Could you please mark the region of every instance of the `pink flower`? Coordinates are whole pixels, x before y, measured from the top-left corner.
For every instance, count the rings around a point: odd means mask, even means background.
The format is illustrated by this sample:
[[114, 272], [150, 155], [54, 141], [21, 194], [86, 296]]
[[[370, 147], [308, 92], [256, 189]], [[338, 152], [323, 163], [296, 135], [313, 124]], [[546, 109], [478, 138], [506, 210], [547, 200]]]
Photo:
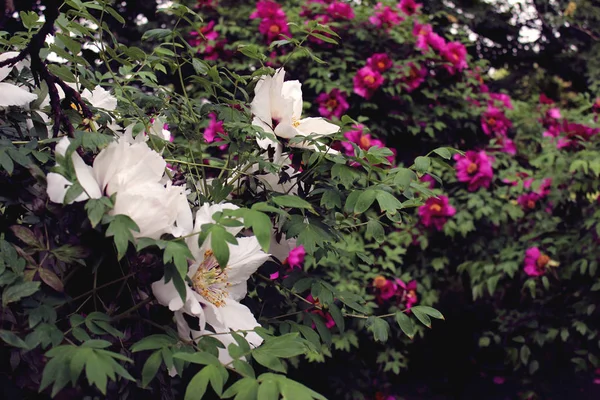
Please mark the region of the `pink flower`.
[[420, 8], [422, 7], [422, 3], [417, 3], [413, 0], [402, 0], [399, 5], [399, 7], [407, 16], [411, 16], [418, 13]]
[[[552, 182], [552, 178], [545, 178], [542, 182], [537, 190], [527, 193], [520, 195], [517, 199], [517, 203], [526, 211], [535, 209], [538, 202], [546, 197], [550, 192], [550, 187]], [[524, 188], [529, 189], [533, 182], [533, 178], [524, 180], [523, 184]]]
[[219, 0], [197, 0], [196, 8], [202, 8], [204, 7], [209, 8], [215, 8], [217, 5], [217, 1]]
[[446, 46], [446, 42], [444, 38], [437, 34], [432, 31], [431, 25], [427, 24], [420, 24], [417, 22], [415, 22], [413, 30], [413, 35], [416, 39], [416, 47], [424, 53], [428, 52], [431, 48], [439, 52]]
[[525, 273], [529, 276], [540, 276], [545, 274], [547, 268], [552, 261], [550, 257], [540, 252], [540, 250], [536, 247], [532, 247], [527, 249], [525, 253], [524, 268]]
[[327, 9], [327, 11], [332, 18], [337, 19], [343, 19], [350, 20], [354, 19], [355, 15], [351, 5], [340, 1], [336, 1], [331, 3]]
[[266, 19], [286, 18], [285, 14], [280, 5], [274, 1], [270, 0], [260, 0], [256, 6], [256, 10], [250, 15], [250, 19], [256, 19], [258, 18], [263, 19], [268, 18]]
[[368, 66], [365, 66], [357, 71], [357, 72], [353, 79], [354, 87], [354, 92], [360, 96], [366, 99], [370, 99], [375, 91], [382, 85], [384, 81], [383, 77], [379, 71], [375, 70]]
[[209, 60], [217, 60], [219, 57], [219, 53], [227, 42], [226, 40], [219, 40], [219, 33], [214, 30], [215, 21], [210, 21], [208, 24], [202, 27], [197, 31], [190, 32], [190, 38], [187, 42], [193, 47], [198, 47], [198, 53], [204, 55], [204, 59]]
[[490, 149], [513, 155], [516, 155], [517, 151], [515, 143], [512, 140], [505, 136], [497, 136], [495, 140], [495, 144], [500, 147], [498, 148], [494, 149]]
[[259, 27], [259, 32], [267, 36], [267, 40], [270, 42], [280, 38], [280, 35], [290, 36], [290, 32], [289, 28], [287, 24], [287, 19], [284, 17], [280, 19], [264, 19], [260, 22]]
[[[222, 142], [223, 138], [218, 134], [227, 135], [224, 129], [223, 125], [223, 121], [217, 121], [215, 113], [210, 113], [209, 116], [210, 120], [208, 125], [205, 129], [203, 133], [204, 138], [207, 143]], [[225, 150], [228, 145], [224, 144], [217, 147], [221, 150]]]
[[442, 57], [447, 61], [451, 63], [451, 65], [445, 65], [445, 67], [451, 75], [461, 71], [467, 67], [466, 57], [467, 53], [465, 46], [459, 42], [449, 42], [442, 48], [440, 52]]
[[405, 19], [399, 15], [395, 10], [388, 6], [384, 6], [380, 1], [375, 8], [375, 14], [370, 17], [369, 20], [372, 24], [379, 28], [384, 28], [385, 30], [389, 30], [392, 27], [397, 25]]
[[421, 222], [425, 227], [434, 227], [437, 231], [441, 231], [449, 218], [455, 215], [456, 209], [449, 204], [449, 200], [447, 196], [440, 196], [438, 197], [431, 197], [426, 200], [425, 204], [419, 207], [418, 211]]
[[367, 59], [366, 65], [374, 70], [378, 71], [383, 73], [388, 70], [393, 66], [393, 62], [386, 53], [376, 53]]
[[397, 286], [393, 280], [389, 280], [384, 277], [380, 275], [373, 279], [373, 285], [376, 290], [376, 300], [379, 305], [383, 304], [396, 295], [397, 290]]
[[550, 108], [546, 113], [547, 117], [553, 119], [557, 120], [562, 118], [562, 116], [559, 108], [553, 107], [555, 108]]
[[542, 105], [543, 104], [549, 105], [554, 104], [554, 100], [553, 100], [548, 97], [543, 93], [539, 95], [539, 101]]
[[502, 103], [504, 107], [511, 110], [515, 108], [513, 107], [510, 96], [506, 94], [498, 93], [490, 93], [491, 102], [492, 104], [491, 105], [493, 106], [495, 101], [498, 101]]
[[430, 189], [434, 188], [436, 181], [434, 178], [427, 174], [424, 174], [420, 179], [421, 182], [425, 184]]
[[482, 115], [481, 120], [481, 125], [483, 130], [485, 134], [489, 136], [493, 135], [500, 136], [506, 136], [508, 129], [512, 128], [512, 123], [505, 115], [501, 110], [490, 105], [488, 105], [487, 111]]
[[[315, 309], [309, 312], [316, 314], [320, 316], [324, 319], [325, 319], [325, 324], [328, 329], [331, 329], [334, 325], [335, 327], [335, 323], [330, 313], [323, 311], [319, 309]], [[318, 298], [314, 298], [310, 293], [306, 298], [309, 302], [313, 303], [316, 307], [322, 307], [322, 305], [319, 301]], [[316, 326], [313, 323], [312, 327], [314, 330]]]
[[568, 123], [565, 119], [562, 126], [562, 132], [564, 136], [559, 138], [557, 144], [557, 148], [577, 149], [581, 148], [581, 141], [588, 141], [600, 131], [600, 129], [588, 127], [588, 126], [576, 123]]
[[467, 151], [464, 156], [457, 154], [453, 157], [456, 160], [457, 178], [460, 182], [468, 182], [468, 191], [474, 191], [482, 187], [489, 188], [493, 177], [492, 161], [485, 151]]
[[288, 262], [287, 263], [291, 269], [302, 269], [302, 267], [306, 253], [303, 245], [300, 246], [293, 248], [289, 253], [288, 257], [284, 263]]
[[[351, 143], [353, 143], [363, 150], [367, 150], [374, 146], [380, 148], [385, 147], [385, 144], [380, 140], [374, 138], [369, 134], [365, 132], [365, 126], [361, 124], [353, 125], [353, 130], [346, 132], [343, 136], [348, 140], [340, 143], [344, 153], [348, 156], [355, 156], [354, 149]], [[395, 156], [389, 156], [388, 159], [392, 165], [395, 160]]]
[[419, 65], [409, 61], [408, 65], [409, 69], [408, 74], [404, 76], [401, 80], [406, 87], [406, 91], [409, 93], [415, 90], [424, 82], [428, 72], [427, 68], [424, 66], [419, 67]]
[[418, 299], [416, 291], [417, 291], [417, 281], [413, 280], [406, 284], [400, 279], [396, 279], [396, 283], [400, 289], [400, 293], [399, 294], [400, 300], [405, 306], [407, 310], [411, 309], [413, 305], [417, 303]]
[[316, 100], [319, 105], [319, 111], [320, 115], [326, 118], [330, 118], [335, 117], [339, 118], [349, 109], [349, 105], [346, 99], [346, 95], [338, 89], [334, 88], [328, 93], [322, 93], [318, 96]]

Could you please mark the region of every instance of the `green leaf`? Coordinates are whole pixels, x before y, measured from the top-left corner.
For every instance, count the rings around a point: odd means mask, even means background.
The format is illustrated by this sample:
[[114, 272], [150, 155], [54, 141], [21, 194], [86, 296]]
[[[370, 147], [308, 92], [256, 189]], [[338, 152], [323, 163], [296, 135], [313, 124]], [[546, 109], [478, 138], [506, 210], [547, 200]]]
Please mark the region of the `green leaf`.
[[419, 312], [423, 313], [433, 318], [438, 319], [444, 320], [444, 318], [442, 314], [437, 310], [431, 307], [427, 306], [415, 306], [411, 308], [412, 313], [416, 310]]
[[305, 209], [314, 210], [311, 204], [305, 200], [297, 196], [289, 195], [284, 195], [280, 196], [272, 197], [272, 201], [277, 205], [281, 207], [285, 207]]
[[423, 173], [427, 172], [429, 169], [431, 164], [431, 160], [427, 157], [426, 157], [421, 156], [416, 158], [414, 163], [415, 167], [415, 168], [418, 172]]
[[260, 348], [260, 351], [273, 355], [279, 358], [287, 358], [296, 356], [305, 353], [306, 349], [303, 343], [299, 339], [297, 333], [290, 333], [273, 338], [264, 342]]
[[156, 351], [151, 354], [146, 361], [143, 367], [142, 372], [142, 387], [147, 387], [148, 385], [156, 375], [161, 364], [162, 360], [161, 351]]
[[163, 256], [163, 262], [166, 264], [170, 262], [173, 262], [177, 269], [181, 277], [186, 278], [188, 271], [188, 260], [194, 260], [194, 257], [185, 242], [179, 241], [168, 241]]
[[242, 375], [242, 376], [251, 378], [255, 378], [255, 374], [253, 369], [251, 365], [247, 362], [242, 360], [234, 360], [232, 364], [235, 370]]
[[367, 211], [375, 200], [377, 193], [377, 191], [370, 189], [368, 189], [359, 194], [354, 207], [354, 214], [361, 214]]
[[20, 338], [17, 335], [10, 331], [4, 330], [0, 330], [0, 339], [1, 339], [6, 343], [14, 347], [20, 348], [23, 349], [29, 349], [29, 346]]
[[206, 352], [202, 352], [190, 353], [179, 352], [174, 354], [172, 358], [182, 359], [182, 360], [197, 364], [210, 365], [221, 365], [217, 357], [213, 355]]
[[400, 168], [394, 177], [394, 184], [401, 187], [402, 189], [406, 189], [410, 187], [410, 183], [417, 178], [415, 173], [411, 170], [407, 168]]
[[142, 41], [151, 40], [155, 40], [159, 41], [168, 37], [172, 35], [172, 30], [168, 29], [163, 29], [157, 28], [159, 29], [151, 29], [145, 32], [142, 37]]
[[382, 212], [386, 212], [392, 215], [396, 214], [397, 210], [402, 209], [402, 203], [392, 194], [382, 190], [376, 190], [376, 198], [380, 206]]
[[236, 382], [231, 386], [223, 393], [222, 398], [230, 398], [235, 396], [235, 400], [258, 400], [257, 395], [258, 387], [258, 383], [255, 379], [251, 378], [243, 378]]
[[210, 231], [211, 233], [211, 247], [215, 257], [217, 261], [221, 268], [225, 268], [229, 259], [230, 254], [229, 247], [227, 242], [237, 243], [233, 235], [227, 231], [224, 227], [217, 225], [213, 225]]
[[89, 383], [95, 385], [100, 391], [104, 395], [106, 395], [107, 377], [108, 370], [112, 371], [111, 366], [107, 366], [104, 360], [97, 356], [97, 354], [92, 351], [87, 359], [85, 370], [87, 379]]
[[5, 289], [2, 295], [2, 301], [3, 307], [11, 303], [32, 295], [39, 290], [40, 282], [23, 282], [12, 285]]
[[334, 321], [340, 332], [342, 334], [345, 328], [345, 323], [344, 318], [341, 311], [338, 306], [333, 303], [332, 302], [329, 306], [328, 310], [330, 313]]
[[380, 318], [375, 316], [371, 316], [367, 318], [366, 324], [367, 328], [372, 332], [376, 341], [385, 342], [387, 341], [389, 334], [389, 324], [382, 318]]
[[139, 228], [135, 222], [128, 216], [120, 214], [114, 216], [106, 232], [107, 237], [114, 236], [114, 242], [117, 248], [118, 257], [119, 261], [125, 254], [127, 250], [128, 244], [130, 241], [134, 244], [134, 239], [132, 231], [139, 232]]
[[32, 247], [37, 248], [43, 248], [45, 247], [35, 235], [31, 230], [21, 225], [14, 225], [9, 228], [21, 241]]
[[395, 315], [396, 320], [403, 333], [411, 339], [413, 339], [416, 332], [416, 328], [411, 318], [402, 311], [398, 311]]
[[278, 358], [268, 353], [263, 351], [261, 347], [252, 352], [252, 357], [260, 364], [269, 369], [280, 372], [285, 373], [286, 371], [284, 366]]
[[6, 153], [4, 149], [0, 149], [0, 166], [10, 175], [12, 175], [14, 168], [14, 164], [12, 160], [8, 154]]
[[265, 400], [279, 400], [280, 393], [277, 382], [273, 380], [268, 379], [263, 381], [262, 381], [258, 389], [258, 399]]
[[52, 74], [56, 75], [59, 78], [66, 82], [74, 83], [76, 80], [75, 76], [73, 74], [70, 69], [65, 66], [61, 65], [53, 64], [49, 64], [48, 68]]
[[135, 353], [140, 351], [161, 349], [162, 348], [171, 346], [177, 344], [177, 339], [167, 335], [163, 334], [155, 334], [144, 338], [131, 346], [131, 351]]
[[441, 147], [441, 148], [434, 149], [433, 152], [437, 154], [443, 158], [447, 160], [451, 159], [452, 154], [451, 153], [449, 149], [445, 147]]
[[411, 307], [411, 311], [415, 316], [421, 323], [429, 328], [431, 328], [431, 320], [429, 316], [425, 313], [419, 309], [415, 310], [413, 309], [417, 307], [413, 307], [412, 309]]
[[85, 207], [86, 212], [87, 210], [88, 217], [90, 221], [93, 228], [97, 226], [108, 211], [114, 207], [110, 199], [106, 197], [103, 197], [99, 199], [90, 199], [86, 202]]
[[269, 216], [261, 212], [253, 210], [247, 210], [244, 215], [244, 225], [247, 227], [251, 227], [253, 232], [257, 239], [263, 251], [268, 252], [271, 238], [272, 225]]

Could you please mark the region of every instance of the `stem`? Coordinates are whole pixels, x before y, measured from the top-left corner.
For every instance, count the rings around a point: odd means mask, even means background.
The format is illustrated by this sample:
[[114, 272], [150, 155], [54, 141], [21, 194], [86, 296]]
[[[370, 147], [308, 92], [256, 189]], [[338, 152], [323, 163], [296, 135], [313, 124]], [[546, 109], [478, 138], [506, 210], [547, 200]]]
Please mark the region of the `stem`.
[[142, 301], [136, 304], [122, 313], [119, 314], [112, 318], [111, 317], [111, 322], [115, 322], [128, 317], [131, 313], [141, 308], [149, 303], [154, 300], [151, 296], [148, 297]]

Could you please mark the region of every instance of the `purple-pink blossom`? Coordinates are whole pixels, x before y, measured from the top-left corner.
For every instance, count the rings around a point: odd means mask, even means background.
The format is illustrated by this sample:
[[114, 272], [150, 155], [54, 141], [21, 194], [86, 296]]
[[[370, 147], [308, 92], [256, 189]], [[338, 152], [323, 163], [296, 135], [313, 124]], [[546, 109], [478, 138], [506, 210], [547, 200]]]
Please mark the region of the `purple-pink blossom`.
[[374, 9], [375, 13], [369, 19], [370, 22], [377, 27], [387, 30], [401, 23], [405, 19], [399, 15], [398, 11], [389, 6], [385, 6], [383, 3], [379, 2]]
[[512, 128], [512, 123], [506, 116], [503, 111], [491, 105], [488, 105], [486, 112], [482, 115], [481, 120], [481, 125], [483, 130], [486, 135], [491, 136], [493, 135], [498, 136], [506, 136], [508, 129]]
[[335, 1], [329, 5], [327, 9], [328, 14], [334, 19], [339, 19], [352, 20], [355, 16], [353, 8], [350, 4], [339, 1]]
[[529, 276], [533, 276], [534, 277], [543, 275], [547, 272], [547, 267], [551, 260], [549, 256], [541, 252], [538, 247], [532, 247], [527, 249], [525, 253], [524, 268], [525, 273]]
[[425, 204], [418, 208], [421, 223], [426, 227], [432, 227], [439, 231], [441, 231], [449, 218], [455, 215], [456, 209], [449, 204], [449, 200], [447, 196], [440, 196], [436, 197], [431, 197], [426, 200]]
[[[225, 141], [219, 134], [223, 135], [227, 135], [224, 129], [223, 125], [223, 121], [217, 121], [215, 113], [209, 113], [209, 124], [205, 129], [203, 133], [204, 138], [207, 143], [220, 142]], [[217, 147], [221, 150], [225, 150], [228, 145], [226, 143]]]
[[316, 100], [319, 106], [319, 111], [320, 115], [326, 118], [330, 118], [334, 117], [339, 118], [349, 109], [349, 105], [346, 99], [346, 96], [343, 92], [336, 88], [334, 88], [328, 93], [322, 93], [318, 96]]
[[383, 83], [384, 79], [380, 72], [368, 66], [365, 66], [358, 70], [356, 74], [353, 79], [354, 87], [354, 92], [360, 96], [366, 99], [370, 99], [374, 93]]
[[405, 86], [407, 92], [411, 92], [417, 89], [425, 80], [428, 74], [428, 69], [424, 66], [420, 66], [412, 62], [408, 62], [408, 72], [401, 80]]
[[464, 156], [457, 154], [453, 157], [456, 161], [457, 179], [461, 182], [468, 183], [468, 191], [474, 191], [482, 187], [489, 188], [493, 177], [492, 161], [485, 151], [467, 151]]
[[462, 43], [454, 41], [456, 42], [448, 42], [440, 51], [441, 56], [452, 65], [445, 65], [445, 67], [451, 75], [461, 71], [467, 67], [466, 55], [467, 55], [466, 47]]
[[401, 0], [401, 1], [398, 6], [402, 11], [402, 12], [408, 16], [411, 16], [417, 14], [422, 6], [422, 4], [418, 3], [414, 0]]
[[367, 59], [366, 65], [374, 70], [376, 70], [383, 73], [388, 70], [393, 66], [393, 62], [390, 58], [387, 53], [376, 53]]

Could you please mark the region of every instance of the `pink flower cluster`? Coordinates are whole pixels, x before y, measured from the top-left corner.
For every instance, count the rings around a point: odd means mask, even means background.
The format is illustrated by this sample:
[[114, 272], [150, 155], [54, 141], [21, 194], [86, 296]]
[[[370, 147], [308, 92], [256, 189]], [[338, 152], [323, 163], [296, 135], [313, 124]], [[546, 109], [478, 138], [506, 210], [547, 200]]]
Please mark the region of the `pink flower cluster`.
[[[380, 148], [386, 147], [382, 140], [380, 140], [372, 137], [371, 134], [365, 132], [366, 128], [363, 124], [353, 125], [353, 130], [349, 131], [344, 134], [345, 139], [347, 140], [340, 143], [343, 153], [348, 156], [355, 156], [354, 148], [351, 143], [356, 144], [361, 150], [367, 150], [374, 146]], [[389, 156], [388, 159], [392, 165], [395, 161], [395, 156]], [[395, 153], [395, 149], [391, 149]]]
[[351, 20], [355, 18], [354, 10], [350, 4], [340, 1], [333, 1], [327, 8], [327, 12], [332, 19], [337, 20]]
[[407, 73], [401, 79], [401, 81], [405, 87], [406, 91], [409, 93], [417, 89], [425, 80], [428, 74], [428, 69], [424, 66], [420, 66], [410, 61], [407, 65]]
[[576, 150], [581, 148], [581, 141], [586, 142], [599, 133], [600, 129], [590, 127], [584, 124], [574, 123], [570, 122], [563, 118], [559, 108], [553, 106], [555, 102], [542, 93], [540, 96], [540, 102], [542, 109], [547, 108], [543, 106], [551, 106], [545, 110], [541, 121], [545, 129], [543, 136], [545, 137], [556, 138], [556, 147], [560, 149], [567, 149]]
[[[309, 312], [320, 316], [325, 320], [325, 324], [328, 329], [330, 329], [335, 326], [335, 322], [333, 318], [329, 312], [326, 312], [321, 309], [315, 309]], [[310, 293], [306, 298], [308, 301], [318, 307], [322, 307], [321, 303], [320, 303], [318, 298], [314, 298]], [[315, 325], [313, 323], [312, 328], [315, 329]]]
[[[222, 142], [223, 138], [219, 134], [223, 135], [227, 135], [224, 129], [223, 125], [223, 121], [218, 121], [215, 113], [209, 113], [209, 123], [203, 132], [203, 136], [206, 143]], [[225, 143], [217, 147], [221, 150], [225, 150], [229, 146]]]
[[289, 28], [287, 24], [287, 18], [285, 13], [279, 4], [272, 0], [260, 0], [257, 4], [256, 9], [257, 10], [250, 15], [250, 19], [260, 19], [259, 28], [259, 32], [267, 37], [267, 41], [271, 42], [278, 39], [282, 39], [281, 35], [291, 36]]
[[416, 47], [426, 54], [431, 50], [438, 52], [442, 59], [445, 61], [444, 68], [452, 75], [462, 71], [468, 66], [466, 61], [467, 51], [465, 46], [459, 42], [448, 42], [442, 37], [433, 31], [431, 25], [427, 24], [420, 24], [416, 21], [413, 30], [413, 35], [416, 39]]
[[524, 268], [524, 272], [529, 276], [535, 277], [540, 276], [545, 274], [552, 261], [548, 255], [544, 254], [540, 251], [538, 247], [532, 247], [527, 249], [525, 253]]
[[[282, 265], [287, 267], [287, 273], [289, 273], [295, 269], [299, 269], [301, 270], [303, 266], [306, 253], [304, 246], [300, 245], [291, 249], [286, 259], [282, 261]], [[270, 279], [277, 279], [280, 275], [279, 271], [278, 271], [270, 275]]]
[[405, 19], [399, 15], [399, 10], [395, 10], [389, 6], [385, 6], [383, 3], [379, 2], [374, 9], [375, 13], [368, 20], [376, 27], [385, 29], [386, 31], [397, 25], [401, 23]]
[[507, 109], [513, 109], [512, 102], [510, 96], [500, 93], [489, 93], [490, 98], [486, 110], [481, 117], [481, 127], [485, 134], [495, 139], [495, 143], [498, 148], [494, 149], [509, 154], [516, 155], [516, 147], [514, 143], [508, 136], [509, 129], [512, 128], [512, 122], [507, 118], [505, 113]]
[[215, 21], [210, 21], [208, 24], [202, 27], [197, 31], [190, 32], [190, 38], [187, 40], [191, 47], [198, 47], [198, 53], [204, 55], [204, 59], [209, 60], [217, 60], [219, 57], [219, 52], [223, 50], [224, 46], [227, 42], [225, 39], [219, 41], [219, 33], [214, 30], [215, 25]]
[[425, 204], [418, 208], [421, 223], [426, 227], [432, 227], [439, 231], [441, 231], [449, 218], [455, 215], [456, 209], [449, 204], [449, 200], [447, 196], [440, 196], [436, 197], [431, 197], [426, 200]]
[[[526, 211], [535, 209], [539, 201], [545, 198], [550, 192], [550, 187], [552, 182], [552, 178], [545, 178], [542, 182], [538, 189], [524, 194], [520, 195], [517, 199], [518, 204]], [[528, 189], [531, 188], [533, 181], [532, 177], [531, 179], [526, 179], [523, 183], [524, 187]]]
[[493, 178], [492, 159], [485, 151], [467, 151], [464, 156], [457, 154], [454, 157], [456, 162], [457, 178], [460, 182], [468, 183], [468, 191], [475, 191], [482, 187], [489, 188], [490, 185]]
[[363, 68], [359, 69], [353, 79], [354, 87], [354, 92], [365, 99], [370, 99], [376, 90], [383, 84], [384, 80], [382, 73], [387, 71], [393, 66], [393, 62], [386, 53], [376, 53], [367, 59], [366, 65]]
[[409, 310], [411, 308], [418, 302], [417, 289], [417, 283], [414, 279], [408, 283], [406, 283], [397, 278], [392, 280], [379, 275], [373, 279], [373, 286], [375, 290], [376, 300], [379, 305], [389, 302], [391, 299], [395, 299], [397, 303], [404, 305], [405, 309]]
[[346, 99], [347, 97], [345, 93], [334, 87], [330, 92], [326, 93], [321, 93], [316, 99], [319, 106], [319, 111], [320, 115], [326, 118], [330, 118], [335, 117], [339, 119], [349, 108], [349, 105]]

